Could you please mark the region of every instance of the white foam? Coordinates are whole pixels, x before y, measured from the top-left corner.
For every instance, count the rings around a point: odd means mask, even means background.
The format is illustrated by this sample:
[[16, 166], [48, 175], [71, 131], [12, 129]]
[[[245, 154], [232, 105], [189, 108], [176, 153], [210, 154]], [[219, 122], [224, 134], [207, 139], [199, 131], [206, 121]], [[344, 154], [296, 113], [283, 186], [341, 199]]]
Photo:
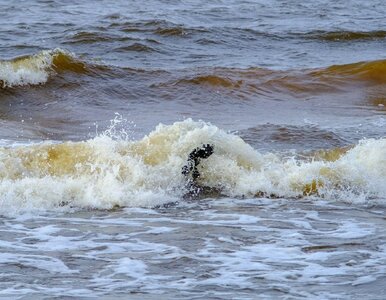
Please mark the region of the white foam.
[[[9, 243], [2, 243], [4, 257], [0, 255], [0, 264], [4, 271], [0, 276], [5, 288], [0, 292], [2, 296], [44, 294], [51, 296], [76, 296], [76, 290], [82, 298], [89, 289], [89, 296], [102, 298], [108, 295], [116, 295], [126, 291], [133, 291], [141, 296], [158, 294], [164, 298], [174, 293], [207, 298], [214, 295], [224, 298], [228, 296], [249, 297], [258, 294], [265, 298], [276, 298], [279, 292], [291, 297], [347, 299], [356, 292], [356, 285], [368, 292], [381, 285], [385, 272], [385, 249], [381, 216], [364, 210], [328, 203], [306, 206], [302, 200], [297, 206], [293, 201], [283, 200], [280, 207], [268, 202], [251, 209], [250, 203], [255, 200], [238, 202], [225, 197], [222, 201], [210, 200], [201, 201], [198, 209], [166, 210], [128, 209], [109, 212], [82, 212], [79, 217], [72, 215], [32, 216], [28, 218], [5, 218], [1, 229], [4, 237]], [[38, 267], [36, 281], [31, 282], [22, 274], [18, 274], [14, 266]], [[54, 275], [60, 279], [53, 283], [46, 279]], [[212, 209], [205, 209], [209, 203]], [[363, 227], [360, 234], [354, 234]], [[238, 209], [233, 210], [235, 202]]]
[[41, 84], [45, 83], [53, 72], [52, 65], [55, 56], [60, 53], [68, 55], [72, 55], [68, 52], [58, 48], [58, 49], [42, 51], [35, 55], [18, 58], [7, 61], [0, 61], [0, 81], [4, 87], [8, 87]]
[[340, 227], [336, 230], [328, 234], [324, 233], [327, 235], [338, 238], [354, 239], [355, 238], [363, 238], [369, 235], [374, 233], [374, 228], [364, 223], [342, 222]]
[[42, 256], [38, 255], [28, 255], [8, 253], [0, 253], [0, 264], [20, 264], [24, 266], [36, 268], [56, 273], [70, 273], [77, 272], [68, 268], [61, 260], [51, 257]]
[[180, 173], [190, 152], [202, 144], [209, 143], [214, 145], [214, 154], [199, 165], [200, 177], [199, 184], [220, 189], [224, 195], [239, 197], [253, 197], [262, 193], [279, 197], [302, 197], [306, 188], [314, 182], [320, 197], [354, 202], [386, 198], [386, 187], [383, 183], [386, 173], [386, 139], [375, 139], [363, 140], [336, 161], [303, 161], [292, 158], [283, 158], [274, 153], [262, 154], [255, 150], [237, 136], [226, 133], [215, 126], [204, 122], [195, 122], [190, 119], [167, 126], [162, 124], [140, 141], [116, 140], [105, 134], [84, 142], [55, 144], [21, 145], [11, 148], [0, 148], [0, 214], [16, 214], [23, 212], [85, 208], [109, 209], [116, 205], [130, 207], [150, 207], [177, 200], [186, 192], [185, 187], [186, 178]]
[[351, 284], [354, 286], [370, 283], [373, 282], [377, 280], [377, 277], [375, 276], [369, 275], [365, 275], [367, 276], [362, 276], [360, 277]]
[[120, 258], [117, 262], [117, 266], [115, 268], [115, 273], [120, 274], [124, 274], [130, 277], [135, 278], [141, 279], [146, 273], [147, 271], [147, 266], [142, 261], [129, 258], [130, 257], [126, 257], [121, 259]]

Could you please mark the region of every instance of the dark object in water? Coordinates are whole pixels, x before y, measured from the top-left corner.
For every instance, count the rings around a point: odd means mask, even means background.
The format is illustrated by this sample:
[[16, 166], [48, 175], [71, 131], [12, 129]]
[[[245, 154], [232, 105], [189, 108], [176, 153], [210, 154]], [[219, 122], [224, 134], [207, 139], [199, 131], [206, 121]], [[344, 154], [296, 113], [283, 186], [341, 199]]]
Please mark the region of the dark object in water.
[[188, 191], [188, 195], [184, 195], [188, 198], [195, 198], [199, 196], [203, 192], [207, 191], [212, 192], [212, 188], [202, 187], [197, 184], [196, 180], [201, 176], [197, 168], [201, 161], [201, 159], [205, 159], [211, 156], [214, 150], [214, 146], [209, 144], [203, 144], [202, 146], [195, 149], [189, 154], [188, 158], [187, 163], [182, 169], [182, 174], [187, 177], [190, 173], [192, 174], [191, 178], [188, 178], [186, 186]]
[[200, 159], [205, 159], [209, 157], [213, 154], [214, 146], [209, 144], [205, 144], [200, 147], [195, 149], [190, 153], [187, 161], [187, 165], [185, 165], [182, 169], [182, 174], [186, 176], [188, 176], [191, 171], [192, 173], [192, 177], [193, 181], [194, 181], [200, 177], [200, 174], [196, 167], [200, 164]]

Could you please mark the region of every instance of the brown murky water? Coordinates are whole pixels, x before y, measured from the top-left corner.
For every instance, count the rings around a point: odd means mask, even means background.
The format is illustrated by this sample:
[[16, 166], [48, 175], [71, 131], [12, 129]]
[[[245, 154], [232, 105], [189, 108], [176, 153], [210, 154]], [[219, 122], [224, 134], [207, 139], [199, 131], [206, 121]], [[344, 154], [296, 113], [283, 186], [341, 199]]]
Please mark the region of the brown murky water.
[[[128, 297], [142, 299], [160, 295], [166, 298], [241, 298], [328, 299], [383, 298], [385, 282], [386, 245], [384, 233], [386, 160], [385, 119], [386, 63], [384, 51], [386, 43], [386, 5], [381, 1], [264, 1], [129, 1], [0, 1], [0, 282], [0, 297], [27, 299], [34, 297], [46, 299], [63, 298]], [[187, 196], [190, 186], [181, 171], [191, 151], [207, 142], [214, 146], [214, 154], [200, 163], [198, 185], [203, 189], [192, 199]]]

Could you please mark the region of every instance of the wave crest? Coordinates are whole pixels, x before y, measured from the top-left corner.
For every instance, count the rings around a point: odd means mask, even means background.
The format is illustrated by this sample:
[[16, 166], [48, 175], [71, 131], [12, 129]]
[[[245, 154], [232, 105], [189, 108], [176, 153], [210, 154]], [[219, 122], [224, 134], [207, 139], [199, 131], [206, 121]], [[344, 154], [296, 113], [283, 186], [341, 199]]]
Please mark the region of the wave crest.
[[386, 83], [386, 60], [375, 60], [377, 61], [360, 62], [351, 64], [341, 65], [336, 65], [328, 67], [324, 69], [313, 71], [310, 74], [319, 78], [324, 79], [330, 79], [342, 82], [343, 79], [347, 83], [354, 80], [371, 83], [372, 84], [381, 84]]
[[0, 61], [0, 84], [3, 88], [10, 87], [42, 84], [46, 83], [50, 76], [61, 72], [68, 71], [83, 74], [89, 73], [90, 69], [87, 64], [77, 59], [72, 53], [58, 48], [53, 50], [45, 50], [38, 53], [38, 54], [20, 57], [10, 60], [6, 60]]
[[382, 30], [378, 30], [374, 31], [323, 31], [313, 32], [309, 34], [310, 37], [328, 41], [332, 41], [336, 42], [341, 41], [347, 42], [352, 41], [363, 40], [382, 39], [386, 38], [386, 31]]
[[271, 95], [277, 92], [287, 95], [312, 95], [349, 90], [350, 91], [354, 88], [360, 89], [364, 86], [372, 86], [386, 83], [386, 60], [378, 60], [376, 61], [361, 62], [343, 65], [333, 65], [328, 67], [316, 69], [308, 69], [300, 71], [293, 70], [283, 71], [277, 71], [260, 68], [239, 69], [233, 68], [216, 68], [189, 76], [184, 76], [179, 79], [170, 81], [160, 84], [160, 86], [191, 85], [198, 85], [210, 88], [222, 88], [232, 90], [237, 90], [248, 93], [254, 93]]
[[[354, 82], [362, 84], [354, 87], [361, 88], [365, 85], [374, 85], [386, 83], [386, 60], [377, 60], [375, 61], [360, 62], [343, 65], [333, 65], [328, 67], [316, 69], [278, 71], [255, 67], [247, 69], [227, 68], [211, 68], [198, 73], [194, 70], [187, 69], [185, 73], [177, 72], [177, 78], [165, 77], [165, 81], [156, 84], [156, 86], [165, 87], [179, 85], [197, 85], [209, 88], [222, 88], [246, 93], [272, 95], [278, 92], [288, 95], [297, 95], [301, 94], [310, 95], [346, 90], [352, 90]], [[155, 70], [144, 69], [116, 68], [98, 64], [94, 64], [83, 61], [70, 52], [60, 49], [42, 51], [34, 55], [20, 57], [10, 60], [0, 61], [0, 84], [3, 88], [19, 86], [45, 84], [53, 75], [68, 72], [83, 75], [99, 76], [107, 74], [111, 77], [138, 74], [146, 74], [159, 80], [158, 74]], [[144, 45], [134, 44], [125, 48], [115, 49], [119, 51], [156, 51]]]
[[315, 160], [309, 157], [305, 159], [287, 158], [274, 153], [262, 154], [254, 149], [239, 137], [225, 132], [213, 125], [203, 122], [195, 122], [190, 119], [170, 125], [159, 125], [153, 132], [138, 141], [115, 140], [105, 135], [82, 142], [67, 142], [59, 144], [43, 144], [0, 149], [0, 213], [37, 210], [75, 208], [95, 208], [104, 209], [116, 206], [153, 206], [158, 204], [177, 200], [187, 192], [186, 179], [181, 171], [191, 150], [205, 143], [214, 144], [215, 151], [213, 155], [199, 165], [200, 177], [197, 184], [231, 197], [271, 196], [276, 197], [302, 197], [306, 195], [316, 195], [336, 199], [346, 196], [348, 192], [356, 196], [348, 199], [359, 199], [358, 195], [364, 195], [364, 199], [379, 198], [386, 197], [386, 191], [383, 181], [386, 176], [386, 139], [364, 140], [352, 148], [339, 149], [329, 153], [315, 152]]

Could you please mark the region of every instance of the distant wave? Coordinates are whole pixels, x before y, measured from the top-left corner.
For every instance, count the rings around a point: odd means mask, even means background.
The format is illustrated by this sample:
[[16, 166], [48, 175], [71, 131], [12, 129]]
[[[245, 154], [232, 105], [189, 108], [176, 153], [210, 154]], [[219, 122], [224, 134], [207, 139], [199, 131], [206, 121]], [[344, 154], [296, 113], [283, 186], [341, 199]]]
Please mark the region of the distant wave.
[[189, 34], [198, 33], [202, 33], [210, 31], [206, 28], [200, 27], [187, 27], [181, 24], [176, 24], [172, 22], [163, 20], [151, 20], [132, 22], [124, 20], [119, 20], [113, 19], [112, 23], [109, 26], [109, 28], [113, 28], [118, 30], [122, 32], [146, 32], [161, 36], [165, 36], [182, 37]]
[[0, 148], [0, 213], [54, 209], [87, 208], [109, 209], [115, 206], [153, 206], [169, 201], [175, 201], [187, 192], [186, 179], [181, 171], [191, 150], [205, 143], [213, 144], [215, 148], [214, 154], [199, 165], [200, 176], [198, 183], [202, 186], [219, 191], [223, 195], [234, 197], [252, 197], [257, 196], [280, 197], [328, 196], [329, 199], [357, 199], [354, 201], [368, 201], [375, 196], [379, 198], [386, 197], [384, 181], [386, 174], [386, 139], [375, 139], [363, 140], [353, 147], [324, 151], [316, 151], [314, 159], [304, 159], [286, 158], [274, 153], [262, 154], [243, 141], [240, 137], [227, 133], [212, 124], [188, 120], [170, 125], [159, 125], [156, 129], [139, 141], [116, 140], [104, 135], [82, 142], [66, 142], [58, 144], [47, 143], [9, 148]]
[[322, 69], [316, 70], [309, 72], [310, 75], [317, 78], [329, 80], [330, 79], [335, 79], [341, 81], [343, 80], [347, 82], [354, 80], [361, 81], [374, 84], [375, 83], [386, 83], [386, 60], [377, 60], [373, 61], [368, 61], [349, 64], [343, 65], [335, 65]]
[[378, 61], [361, 62], [343, 65], [335, 65], [324, 68], [299, 70], [277, 71], [261, 68], [238, 69], [234, 68], [220, 68], [208, 69], [192, 75], [190, 74], [181, 78], [167, 82], [161, 83], [162, 86], [171, 85], [199, 85], [216, 88], [222, 88], [243, 91], [249, 93], [270, 93], [279, 91], [288, 94], [314, 94], [338, 91], [344, 89], [350, 89], [355, 88], [354, 83], [360, 83], [359, 88], [365, 85], [386, 84], [386, 60], [376, 60]]
[[375, 39], [382, 39], [386, 38], [386, 31], [382, 30], [370, 31], [347, 31], [341, 30], [343, 31], [317, 31], [306, 34], [307, 37], [323, 40], [336, 42], [343, 41], [347, 42], [348, 41], [368, 40]]
[[307, 40], [316, 40], [328, 42], [356, 42], [372, 40], [381, 40], [386, 38], [386, 30], [362, 31], [338, 30], [334, 31], [324, 30], [317, 30], [302, 32], [291, 31], [283, 32], [272, 32], [262, 31], [258, 29], [252, 28], [237, 28], [231, 27], [226, 30], [247, 34], [252, 34], [255, 36], [278, 40], [290, 40], [294, 39]]
[[188, 83], [199, 85], [207, 85], [216, 87], [216, 86], [220, 87], [231, 88], [239, 88], [243, 82], [242, 80], [237, 81], [227, 77], [218, 75], [198, 75], [190, 78], [182, 79], [176, 82], [179, 83], [185, 84], [183, 83], [190, 84]]
[[139, 52], [156, 52], [157, 50], [151, 47], [141, 43], [134, 43], [127, 46], [123, 46], [115, 48], [114, 51], [121, 52], [128, 52], [132, 51]]
[[[315, 94], [335, 91], [353, 87], [353, 83], [360, 82], [360, 86], [386, 83], [386, 60], [380, 60], [340, 65], [334, 65], [324, 68], [297, 70], [279, 71], [256, 67], [247, 69], [217, 67], [200, 70], [187, 69], [182, 72], [169, 70], [160, 78], [158, 74], [161, 70], [122, 68], [93, 63], [82, 60], [73, 53], [60, 49], [42, 51], [36, 54], [13, 59], [0, 61], [0, 84], [3, 88], [12, 87], [43, 84], [56, 74], [69, 73], [92, 76], [107, 75], [111, 77], [118, 77], [141, 75], [146, 75], [153, 86], [165, 87], [179, 85], [200, 85], [209, 87], [236, 90], [248, 93], [271, 93], [279, 91], [289, 94]], [[128, 51], [134, 47], [134, 51], [154, 51], [141, 44], [135, 44], [121, 50]]]
[[50, 76], [63, 72], [72, 72], [80, 74], [88, 74], [92, 72], [94, 67], [83, 62], [70, 52], [58, 48], [53, 50], [45, 50], [33, 55], [24, 56], [9, 60], [0, 60], [0, 84], [3, 88], [10, 87], [42, 84], [46, 83]]
[[128, 38], [118, 36], [110, 35], [104, 33], [96, 32], [80, 31], [66, 38], [65, 44], [88, 44], [104, 42], [119, 41], [126, 41], [130, 39]]

